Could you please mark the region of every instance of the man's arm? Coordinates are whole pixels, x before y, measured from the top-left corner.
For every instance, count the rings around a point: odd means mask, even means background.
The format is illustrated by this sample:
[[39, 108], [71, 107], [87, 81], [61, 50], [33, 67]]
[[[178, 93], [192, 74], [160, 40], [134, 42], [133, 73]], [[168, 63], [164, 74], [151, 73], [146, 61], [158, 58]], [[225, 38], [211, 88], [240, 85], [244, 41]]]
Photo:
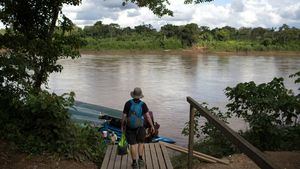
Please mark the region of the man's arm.
[[123, 113], [121, 123], [121, 130], [123, 133], [124, 129], [126, 120], [127, 114]]
[[153, 122], [150, 116], [149, 112], [148, 112], [144, 115], [146, 115], [146, 118], [149, 123], [151, 126], [151, 131], [154, 132], [155, 131]]
[[127, 115], [129, 111], [130, 107], [130, 102], [126, 102], [124, 106], [123, 113], [122, 113], [121, 128], [122, 133], [125, 129], [125, 127], [127, 120], [126, 122], [127, 118]]

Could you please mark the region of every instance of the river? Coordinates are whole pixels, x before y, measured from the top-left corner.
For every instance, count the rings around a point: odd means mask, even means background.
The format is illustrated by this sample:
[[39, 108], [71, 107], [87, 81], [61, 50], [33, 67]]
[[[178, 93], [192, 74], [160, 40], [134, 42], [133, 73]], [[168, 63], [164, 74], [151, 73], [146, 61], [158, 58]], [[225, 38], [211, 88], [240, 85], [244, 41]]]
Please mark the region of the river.
[[[58, 61], [65, 67], [61, 73], [54, 73], [50, 75], [50, 79], [48, 85], [50, 90], [59, 94], [72, 91], [76, 92], [76, 100], [82, 101], [122, 110], [125, 102], [130, 98], [130, 92], [135, 87], [141, 87], [145, 96], [143, 99], [147, 104], [150, 110], [154, 112], [155, 119], [161, 124], [160, 134], [169, 137], [174, 138], [179, 144], [183, 144], [187, 143], [187, 137], [181, 136], [181, 131], [184, 125], [188, 120], [189, 112], [189, 105], [186, 100], [186, 96], [190, 96], [200, 102], [205, 102], [212, 106], [217, 106], [224, 110], [227, 100], [223, 90], [228, 86], [234, 87], [239, 82], [253, 81], [260, 83], [271, 81], [273, 77], [284, 77], [286, 86], [296, 91], [297, 87], [288, 76], [293, 73], [300, 70], [300, 57], [292, 56], [238, 56], [234, 55], [230, 56], [206, 55], [190, 56], [176, 55], [82, 55], [82, 57], [74, 60], [66, 59]], [[230, 127], [236, 130], [247, 128], [247, 125], [241, 119], [230, 119]]]

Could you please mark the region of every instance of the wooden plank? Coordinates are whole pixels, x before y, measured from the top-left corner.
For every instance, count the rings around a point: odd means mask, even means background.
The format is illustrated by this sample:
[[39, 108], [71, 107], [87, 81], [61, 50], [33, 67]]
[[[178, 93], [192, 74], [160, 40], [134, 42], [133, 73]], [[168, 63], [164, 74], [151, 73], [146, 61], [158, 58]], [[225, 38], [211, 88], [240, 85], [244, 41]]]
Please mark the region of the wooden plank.
[[160, 168], [161, 169], [166, 169], [165, 163], [162, 153], [161, 148], [159, 143], [154, 143], [154, 144], [156, 151], [159, 164]]
[[211, 123], [223, 133], [227, 138], [231, 140], [234, 145], [235, 145], [251, 159], [261, 168], [266, 169], [279, 169], [279, 167], [270, 161], [260, 150], [255, 147], [242, 137], [226, 125], [223, 121], [219, 120], [216, 116], [213, 115], [206, 109], [193, 99], [191, 97], [187, 97], [187, 102], [189, 102], [191, 106], [197, 109], [200, 113], [203, 116]]
[[[220, 163], [228, 165], [229, 163], [229, 161], [228, 160], [224, 160], [216, 158], [212, 156], [207, 155], [196, 151], [193, 151], [193, 155], [194, 154], [210, 159]], [[170, 146], [175, 147], [184, 151], [184, 152], [188, 151], [188, 149], [184, 147], [179, 146], [174, 144], [164, 143], [160, 143], [166, 145], [166, 146]]]
[[117, 145], [114, 145], [112, 149], [112, 151], [109, 163], [107, 168], [109, 169], [113, 169], [114, 167], [114, 165], [116, 157], [117, 151], [116, 153], [117, 149]]
[[121, 161], [122, 157], [121, 155], [116, 155], [115, 164], [114, 165], [114, 169], [120, 169], [121, 165]]
[[[172, 146], [172, 144], [167, 144], [169, 145], [165, 144], [166, 146], [167, 147], [173, 150], [174, 150], [184, 153], [188, 154], [188, 152], [189, 151], [185, 150]], [[216, 163], [216, 161], [208, 158], [204, 157], [194, 154], [192, 155], [195, 157], [196, 157], [201, 160], [212, 163]]]
[[150, 147], [150, 151], [152, 159], [153, 168], [155, 169], [159, 169], [158, 161], [155, 148], [154, 145], [155, 144], [149, 144]]
[[107, 169], [108, 163], [111, 155], [112, 149], [112, 145], [108, 145], [104, 159], [102, 163], [101, 169]]
[[132, 165], [131, 167], [132, 164], [131, 151], [129, 151], [127, 161], [127, 169], [132, 169]]
[[121, 165], [121, 169], [126, 169], [127, 167], [127, 162], [128, 154], [122, 156], [122, 159], [121, 162], [122, 160]]
[[169, 157], [169, 155], [166, 148], [163, 144], [160, 144], [162, 150], [162, 154], [163, 154], [166, 165], [166, 168], [169, 169], [173, 169], [173, 167], [171, 161]]
[[149, 144], [145, 144], [145, 158], [146, 168], [149, 169], [155, 169], [153, 167], [151, 154]]

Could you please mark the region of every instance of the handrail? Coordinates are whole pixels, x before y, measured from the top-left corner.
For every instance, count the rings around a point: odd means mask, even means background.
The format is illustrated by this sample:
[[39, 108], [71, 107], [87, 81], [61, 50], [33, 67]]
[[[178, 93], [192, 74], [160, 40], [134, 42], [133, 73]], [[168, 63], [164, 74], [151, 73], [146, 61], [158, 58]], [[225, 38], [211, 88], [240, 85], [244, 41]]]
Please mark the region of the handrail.
[[[279, 169], [279, 167], [273, 163], [270, 162], [260, 150], [255, 147], [242, 137], [230, 128], [222, 121], [213, 115], [206, 109], [193, 99], [191, 97], [187, 97], [187, 102], [191, 103], [190, 104], [191, 109], [195, 108], [199, 113], [203, 116], [218, 129], [228, 138], [244, 153], [257, 164], [260, 168], [267, 169]], [[193, 129], [194, 125], [189, 125], [189, 130]], [[193, 141], [190, 142], [193, 143]]]

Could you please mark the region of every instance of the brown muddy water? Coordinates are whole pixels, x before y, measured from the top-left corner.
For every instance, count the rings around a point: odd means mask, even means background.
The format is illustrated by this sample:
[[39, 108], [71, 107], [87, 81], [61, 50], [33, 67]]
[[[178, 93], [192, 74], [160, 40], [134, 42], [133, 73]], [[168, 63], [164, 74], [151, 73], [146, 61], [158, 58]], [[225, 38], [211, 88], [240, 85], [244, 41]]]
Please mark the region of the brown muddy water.
[[[129, 93], [137, 86], [142, 88], [145, 97], [143, 99], [154, 113], [155, 119], [161, 124], [160, 134], [169, 137], [173, 138], [180, 144], [187, 144], [187, 138], [181, 135], [182, 128], [188, 120], [189, 112], [189, 105], [186, 101], [186, 97], [189, 96], [200, 102], [205, 102], [212, 106], [217, 106], [224, 110], [227, 100], [223, 90], [228, 86], [234, 87], [238, 82], [245, 82], [254, 81], [257, 83], [269, 82], [274, 77], [285, 77], [286, 86], [296, 91], [297, 87], [288, 76], [293, 73], [300, 70], [300, 57], [294, 56], [233, 56], [202, 55], [194, 56], [172, 55], [128, 55], [124, 56], [118, 55], [83, 55], [81, 58], [73, 60], [68, 59], [58, 61], [64, 66], [64, 70], [60, 73], [51, 74], [48, 85], [50, 90], [60, 94], [72, 91], [76, 92], [76, 100], [82, 101], [122, 110], [125, 102], [130, 98]], [[230, 127], [235, 130], [246, 129], [247, 125], [241, 119], [230, 119]]]

